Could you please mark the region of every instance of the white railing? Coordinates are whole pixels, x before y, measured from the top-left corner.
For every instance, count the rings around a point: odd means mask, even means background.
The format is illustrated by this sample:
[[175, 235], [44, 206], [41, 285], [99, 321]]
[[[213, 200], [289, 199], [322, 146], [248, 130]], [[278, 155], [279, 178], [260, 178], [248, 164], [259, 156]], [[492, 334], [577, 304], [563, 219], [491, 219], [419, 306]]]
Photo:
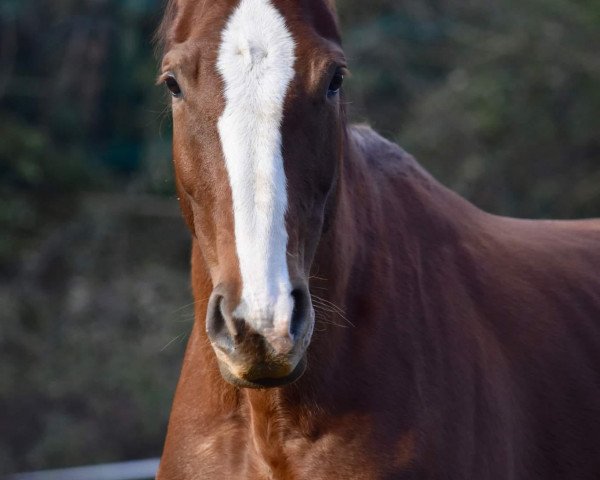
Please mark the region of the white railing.
[[90, 466], [78, 467], [65, 469], [15, 474], [5, 477], [5, 480], [145, 480], [154, 479], [159, 463], [159, 459], [149, 459], [145, 460]]

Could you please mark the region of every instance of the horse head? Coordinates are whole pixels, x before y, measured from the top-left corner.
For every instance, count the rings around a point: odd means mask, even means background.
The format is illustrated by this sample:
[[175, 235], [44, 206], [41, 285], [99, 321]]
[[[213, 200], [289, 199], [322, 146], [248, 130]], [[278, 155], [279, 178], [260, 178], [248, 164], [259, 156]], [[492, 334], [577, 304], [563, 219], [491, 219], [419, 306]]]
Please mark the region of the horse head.
[[213, 288], [203, 322], [224, 378], [236, 386], [260, 388], [285, 385], [303, 374], [315, 320], [308, 284], [315, 251], [332, 211], [344, 145], [345, 119], [341, 90], [346, 68], [333, 5], [320, 1], [252, 0], [203, 2], [179, 0], [172, 2], [163, 27], [165, 40], [161, 78], [172, 95], [173, 131], [173, 154], [180, 204], [190, 230], [198, 242]]

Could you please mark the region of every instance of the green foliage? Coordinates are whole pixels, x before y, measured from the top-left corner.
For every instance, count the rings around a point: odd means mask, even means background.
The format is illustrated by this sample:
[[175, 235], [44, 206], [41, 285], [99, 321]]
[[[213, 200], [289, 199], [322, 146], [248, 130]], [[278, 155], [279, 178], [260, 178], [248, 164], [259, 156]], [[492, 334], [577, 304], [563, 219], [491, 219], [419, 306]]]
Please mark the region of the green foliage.
[[115, 460], [133, 459], [160, 454], [171, 399], [183, 346], [193, 319], [187, 276], [189, 240], [174, 204], [165, 200], [88, 196], [80, 204], [76, 214], [58, 228], [46, 228], [47, 236], [22, 258], [20, 271], [12, 277], [10, 284], [0, 283], [0, 306], [3, 316], [0, 334], [0, 423], [3, 427], [0, 437], [0, 451], [7, 456], [1, 467], [6, 470], [46, 468]]
[[[20, 0], [2, 2], [0, 10], [0, 342], [0, 473], [159, 455], [184, 341], [190, 329], [191, 311], [188, 283], [189, 238], [174, 202], [168, 135], [161, 135], [163, 92], [153, 87], [156, 65], [150, 40], [160, 17], [160, 1], [105, 1], [93, 2]], [[141, 193], [167, 195], [172, 198], [139, 197]]]
[[[600, 5], [596, 2], [549, 1], [533, 0], [521, 1], [505, 0], [500, 5], [457, 6], [449, 2], [419, 4], [383, 2], [383, 13], [361, 19], [353, 29], [348, 44], [354, 77], [350, 83], [348, 97], [357, 103], [358, 118], [373, 118], [376, 127], [402, 144], [441, 180], [486, 210], [516, 216], [569, 218], [599, 215], [600, 209], [600, 97], [600, 61], [595, 48], [600, 42]], [[349, 13], [353, 13], [353, 2], [347, 2]]]
[[[100, 165], [117, 174], [128, 174], [139, 171], [147, 154], [145, 148], [156, 136], [160, 119], [161, 93], [152, 86], [157, 67], [150, 41], [160, 17], [160, 0], [78, 2], [41, 0], [26, 0], [4, 4], [2, 9], [6, 48], [3, 60], [11, 74], [6, 80], [0, 98], [3, 107], [0, 121], [3, 137], [27, 139], [28, 148], [36, 148], [40, 142], [51, 142], [57, 157], [71, 156], [69, 152], [77, 151], [78, 162], [86, 169], [96, 171]], [[35, 163], [50, 162], [55, 158], [39, 157], [32, 151]], [[80, 178], [70, 178], [73, 184], [81, 189]], [[4, 130], [9, 123], [15, 125], [10, 130]], [[7, 152], [0, 151], [3, 161]], [[116, 182], [123, 185], [117, 175]]]

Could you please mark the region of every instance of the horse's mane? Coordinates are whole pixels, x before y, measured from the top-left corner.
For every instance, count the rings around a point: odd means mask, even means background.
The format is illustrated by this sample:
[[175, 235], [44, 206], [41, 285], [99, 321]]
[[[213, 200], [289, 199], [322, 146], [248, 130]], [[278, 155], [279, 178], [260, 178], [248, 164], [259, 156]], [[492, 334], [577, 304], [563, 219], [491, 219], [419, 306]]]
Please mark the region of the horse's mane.
[[168, 43], [169, 39], [168, 37], [169, 31], [177, 15], [177, 4], [176, 0], [167, 0], [162, 19], [155, 33], [153, 41], [155, 45], [155, 51], [157, 56], [162, 55]]

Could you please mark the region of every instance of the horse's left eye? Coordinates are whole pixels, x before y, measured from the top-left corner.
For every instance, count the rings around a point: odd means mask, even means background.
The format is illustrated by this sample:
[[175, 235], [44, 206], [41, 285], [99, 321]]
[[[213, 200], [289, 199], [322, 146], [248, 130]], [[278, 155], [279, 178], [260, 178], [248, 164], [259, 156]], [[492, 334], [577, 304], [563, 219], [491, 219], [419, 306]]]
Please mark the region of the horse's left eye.
[[342, 86], [344, 79], [344, 75], [342, 69], [337, 69], [332, 79], [328, 89], [328, 96], [330, 97], [334, 96], [338, 94]]
[[168, 76], [165, 80], [165, 84], [168, 89], [174, 97], [180, 97], [182, 93], [181, 89], [178, 83], [173, 76]]

